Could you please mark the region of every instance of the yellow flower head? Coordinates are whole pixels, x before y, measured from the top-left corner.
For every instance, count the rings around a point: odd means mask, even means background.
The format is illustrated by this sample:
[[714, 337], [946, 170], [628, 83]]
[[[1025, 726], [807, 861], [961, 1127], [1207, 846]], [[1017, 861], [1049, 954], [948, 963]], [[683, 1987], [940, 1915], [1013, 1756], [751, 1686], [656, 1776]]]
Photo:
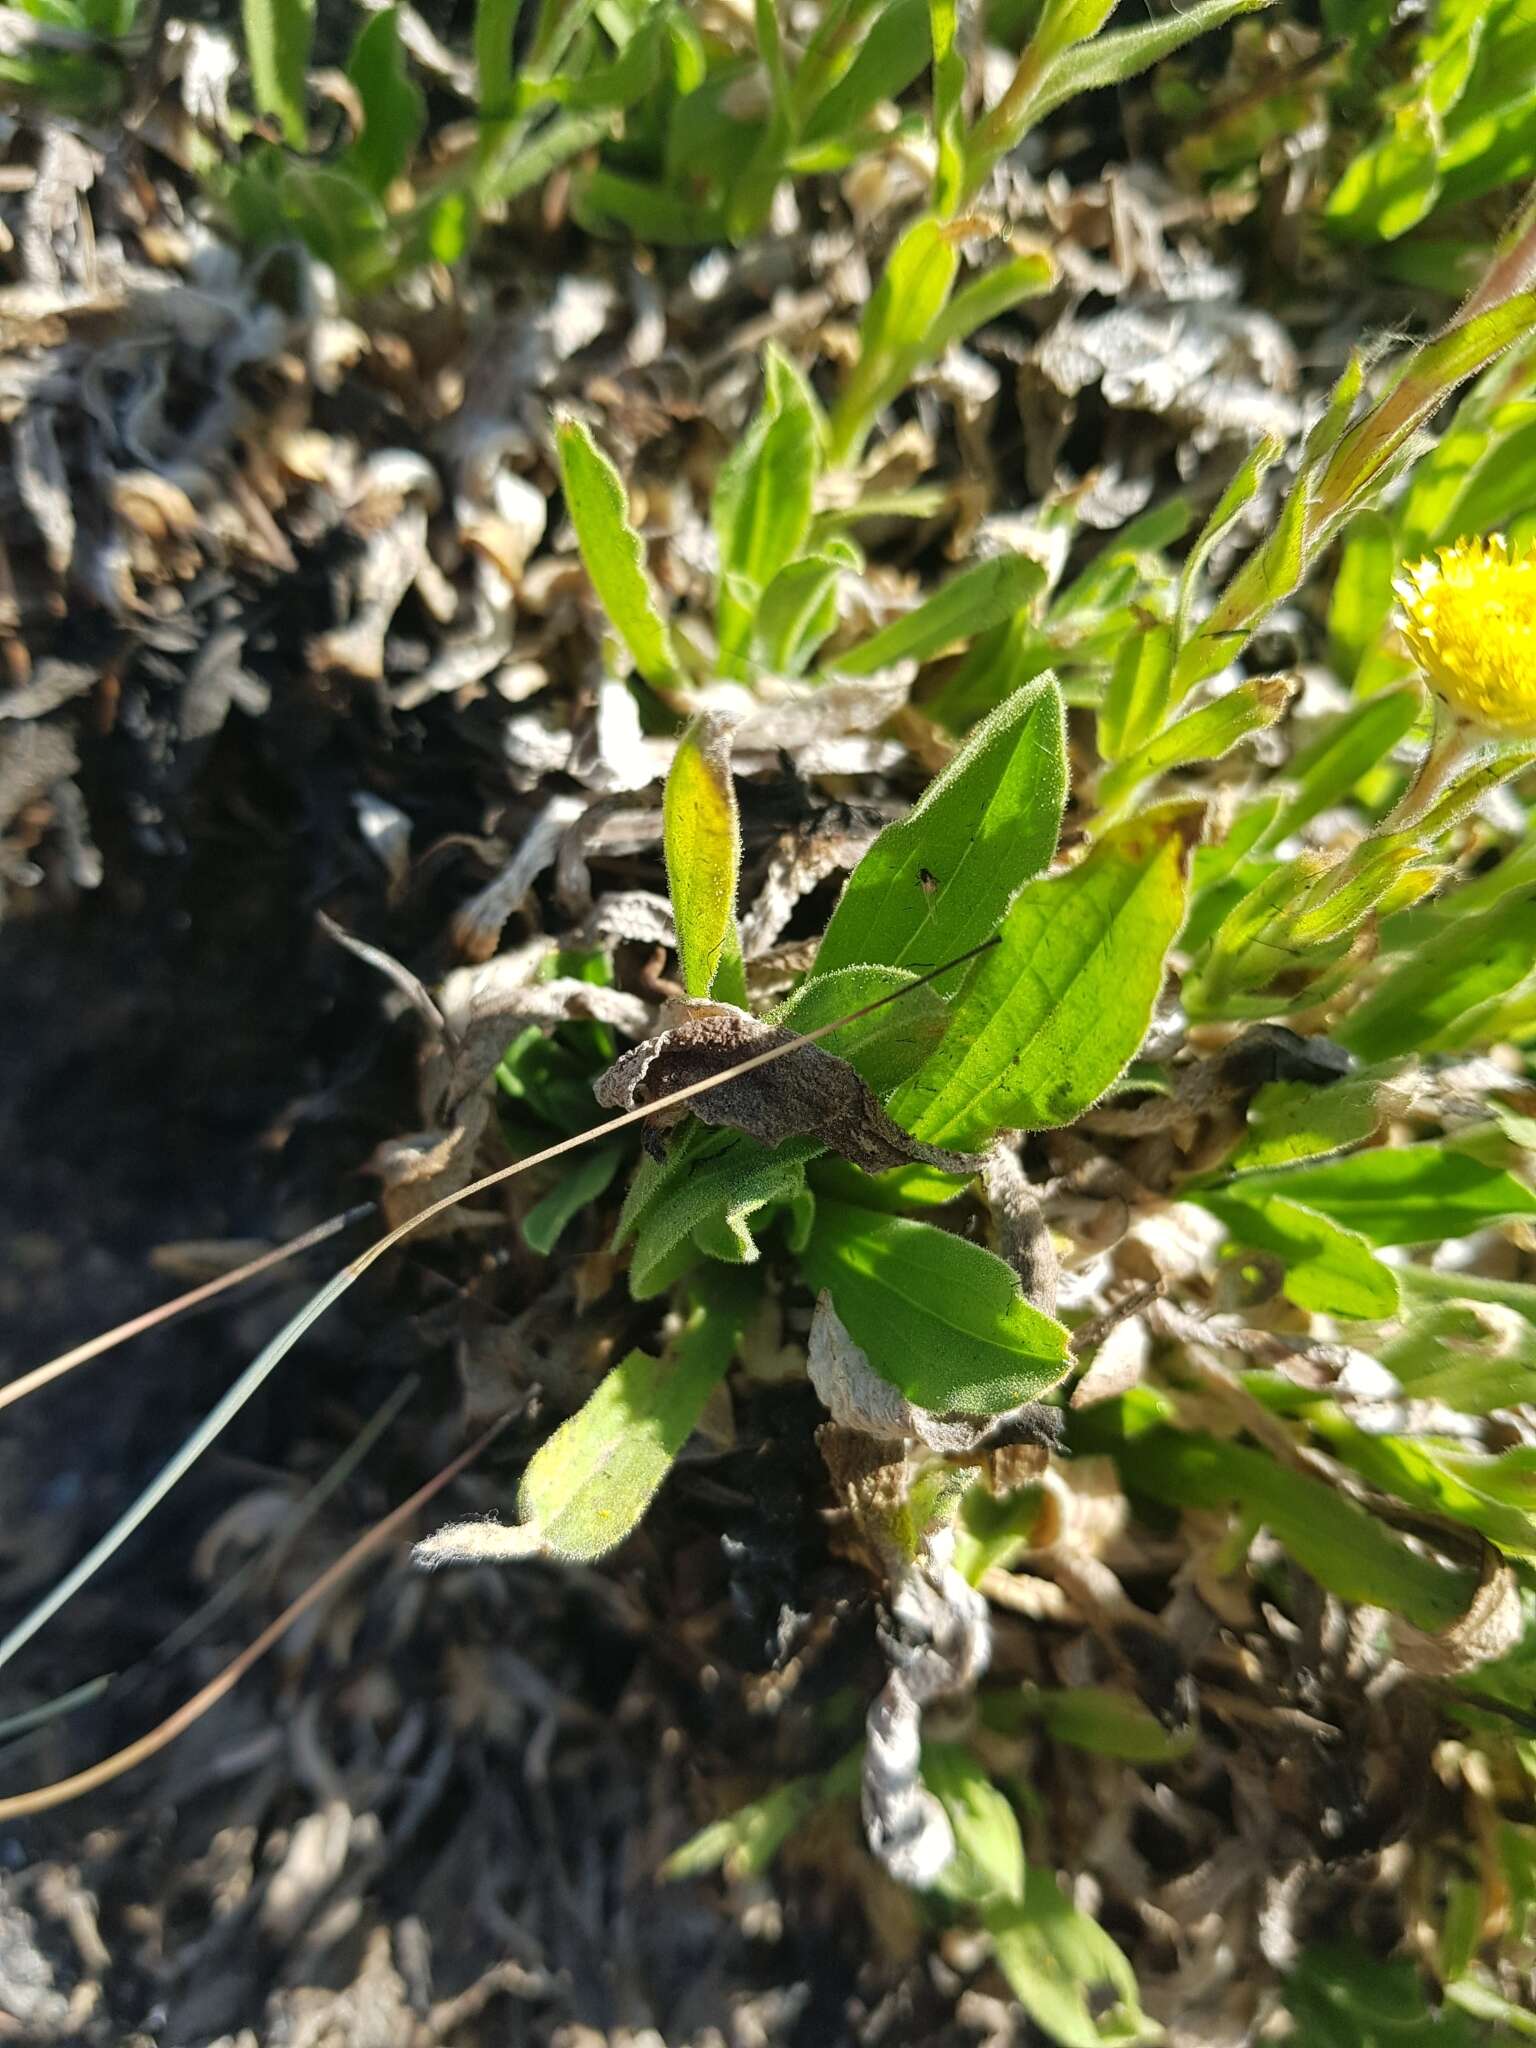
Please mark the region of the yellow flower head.
[[1460, 718], [1510, 738], [1536, 735], [1536, 544], [1514, 555], [1502, 534], [1482, 539], [1463, 539], [1408, 568], [1393, 584], [1404, 613], [1403, 632], [1410, 651], [1436, 693]]

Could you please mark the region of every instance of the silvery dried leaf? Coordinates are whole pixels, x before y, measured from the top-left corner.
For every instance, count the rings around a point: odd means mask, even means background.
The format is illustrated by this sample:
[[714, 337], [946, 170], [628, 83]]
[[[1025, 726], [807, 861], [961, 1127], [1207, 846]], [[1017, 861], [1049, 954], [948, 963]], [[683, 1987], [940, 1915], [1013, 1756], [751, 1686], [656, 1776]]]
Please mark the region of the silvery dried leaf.
[[553, 865], [567, 828], [582, 816], [585, 806], [578, 796], [556, 793], [535, 819], [507, 864], [456, 913], [451, 929], [456, 950], [474, 960], [486, 960], [494, 953], [504, 926], [529, 892], [536, 878]]
[[828, 813], [808, 830], [786, 834], [774, 847], [759, 895], [741, 920], [741, 943], [746, 960], [756, 960], [772, 946], [788, 924], [797, 904], [831, 874], [852, 869], [877, 835], [881, 821], [871, 814], [861, 815], [840, 809]]

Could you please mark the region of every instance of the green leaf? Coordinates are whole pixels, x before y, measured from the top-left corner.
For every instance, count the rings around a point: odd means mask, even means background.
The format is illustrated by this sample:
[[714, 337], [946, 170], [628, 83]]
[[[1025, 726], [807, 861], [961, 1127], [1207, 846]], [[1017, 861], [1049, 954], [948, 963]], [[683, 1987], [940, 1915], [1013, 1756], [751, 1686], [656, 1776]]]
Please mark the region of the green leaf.
[[688, 996], [745, 1003], [745, 984], [735, 914], [735, 899], [740, 859], [740, 828], [730, 766], [730, 728], [706, 714], [692, 721], [680, 741], [665, 786], [663, 806], [664, 851], [684, 986]]
[[[1308, 1413], [1308, 1425], [1336, 1457], [1366, 1478], [1372, 1486], [1445, 1521], [1477, 1530], [1507, 1554], [1528, 1557], [1536, 1552], [1536, 1488], [1529, 1470], [1507, 1469], [1504, 1457], [1455, 1457], [1438, 1444], [1364, 1432], [1330, 1404], [1320, 1404]], [[1522, 1451], [1506, 1454], [1519, 1461]]]
[[812, 1138], [793, 1139], [772, 1152], [740, 1134], [721, 1135], [698, 1126], [698, 1136], [675, 1142], [665, 1164], [643, 1161], [620, 1218], [614, 1241], [620, 1246], [631, 1234], [636, 1238], [630, 1266], [631, 1293], [640, 1301], [664, 1292], [677, 1276], [679, 1259], [691, 1252], [693, 1234], [717, 1222], [729, 1231], [744, 1259], [757, 1256], [747, 1228], [750, 1218], [770, 1205], [791, 1201], [805, 1189], [804, 1165], [822, 1149]]
[[1476, 1587], [1476, 1572], [1447, 1565], [1417, 1550], [1369, 1510], [1318, 1476], [1280, 1464], [1268, 1451], [1156, 1425], [1153, 1415], [1161, 1399], [1130, 1396], [1100, 1403], [1073, 1418], [1073, 1450], [1112, 1452], [1128, 1492], [1176, 1506], [1239, 1511], [1272, 1532], [1315, 1579], [1349, 1604], [1389, 1608], [1428, 1632], [1440, 1632], [1465, 1613]]
[[1383, 1961], [1360, 1948], [1309, 1942], [1298, 1958], [1295, 1970], [1283, 1979], [1282, 1996], [1297, 2029], [1296, 2038], [1311, 2048], [1490, 2048], [1487, 2037], [1473, 2029], [1460, 2013], [1437, 2010], [1417, 1969], [1406, 1959]]
[[1140, 784], [1181, 765], [1220, 758], [1243, 740], [1273, 725], [1286, 711], [1296, 692], [1295, 680], [1287, 676], [1266, 676], [1243, 681], [1225, 694], [1178, 719], [1103, 777], [1098, 795], [1105, 806], [1123, 802]]
[[917, 1070], [941, 1040], [951, 1017], [948, 1007], [930, 984], [912, 987], [916, 978], [910, 970], [881, 966], [851, 966], [809, 978], [765, 1021], [801, 1032], [812, 1031], [907, 987], [911, 993], [866, 1017], [860, 1018], [821, 1041], [823, 1050], [851, 1063], [876, 1095], [885, 1096]]
[[835, 909], [817, 956], [816, 977], [853, 963], [935, 966], [985, 939], [995, 929], [1015, 891], [1048, 864], [1055, 850], [1066, 789], [1064, 714], [1054, 680], [1047, 675], [1026, 684], [985, 720], [908, 814], [885, 828], [857, 865]]
[[856, 551], [836, 538], [828, 540], [821, 551], [784, 566], [767, 587], [759, 603], [755, 623], [755, 651], [760, 665], [774, 675], [801, 675], [837, 625], [838, 580], [860, 561]]
[[704, 1828], [662, 1863], [660, 1874], [668, 1882], [694, 1877], [723, 1866], [730, 1877], [740, 1879], [765, 1872], [785, 1842], [819, 1806], [841, 1799], [857, 1799], [863, 1751], [862, 1744], [829, 1770], [793, 1779]]
[[1195, 542], [1181, 572], [1174, 636], [1180, 643], [1186, 638], [1188, 621], [1201, 570], [1218, 542], [1253, 498], [1265, 474], [1284, 453], [1284, 442], [1276, 436], [1265, 435], [1256, 443], [1215, 506]]
[[398, 8], [391, 6], [371, 18], [359, 32], [348, 66], [348, 77], [358, 93], [363, 113], [363, 128], [344, 154], [342, 165], [381, 198], [410, 163], [423, 129], [426, 100], [410, 76], [399, 39]]
[[[1001, 155], [1014, 148], [1051, 110], [1085, 93], [1115, 86], [1142, 72], [1189, 41], [1237, 16], [1267, 6], [1271, 0], [1197, 0], [1164, 20], [1078, 39], [1069, 32], [1061, 42], [1053, 36], [1042, 50], [1025, 53], [1034, 63], [1021, 65], [1010, 90], [974, 131], [967, 153], [967, 196], [976, 193]], [[1059, 12], [1085, 21], [1095, 12], [1103, 20], [1110, 9], [1079, 0]]]
[[1229, 1164], [1240, 1173], [1276, 1167], [1346, 1149], [1373, 1136], [1384, 1119], [1382, 1075], [1352, 1076], [1322, 1088], [1305, 1082], [1274, 1082], [1262, 1087], [1249, 1103], [1247, 1132]]
[[1221, 1221], [1237, 1241], [1278, 1257], [1285, 1265], [1283, 1290], [1289, 1300], [1312, 1312], [1381, 1321], [1397, 1312], [1400, 1294], [1393, 1270], [1376, 1257], [1364, 1237], [1300, 1203], [1266, 1189], [1249, 1195], [1250, 1181], [1228, 1191], [1203, 1193], [1190, 1197]]
[[671, 638], [645, 567], [642, 540], [629, 523], [627, 499], [619, 474], [582, 422], [568, 416], [557, 423], [556, 442], [567, 503], [586, 570], [611, 622], [622, 637], [642, 678], [656, 686], [665, 686], [676, 673]]
[[869, 674], [905, 658], [923, 661], [1002, 622], [1032, 602], [1044, 588], [1045, 574], [1039, 563], [1019, 553], [991, 557], [959, 573], [927, 600], [839, 657], [831, 665], [843, 675]]
[[1387, 516], [1377, 511], [1365, 511], [1352, 522], [1345, 538], [1329, 607], [1328, 624], [1330, 661], [1342, 680], [1352, 680], [1386, 628], [1392, 605], [1392, 580], [1398, 564], [1397, 540]]
[[516, 76], [513, 53], [514, 32], [523, 0], [476, 0], [473, 43], [478, 89], [478, 109], [482, 121], [498, 122], [512, 113]]
[[1378, 1245], [1414, 1245], [1465, 1235], [1497, 1221], [1536, 1215], [1536, 1195], [1513, 1175], [1440, 1142], [1371, 1150], [1314, 1166], [1299, 1167], [1282, 1174], [1245, 1177], [1241, 1185], [1244, 1201], [1269, 1191], [1322, 1212]]
[[1396, 965], [1344, 1021], [1336, 1035], [1363, 1059], [1378, 1060], [1405, 1053], [1451, 1050], [1487, 1041], [1477, 1027], [1491, 1005], [1526, 979], [1536, 961], [1536, 895], [1508, 897], [1486, 912], [1452, 923], [1425, 946]]
[[838, 467], [856, 458], [877, 412], [900, 391], [928, 352], [928, 334], [945, 307], [958, 269], [958, 252], [939, 221], [925, 217], [912, 225], [893, 248], [861, 322], [858, 357], [835, 407], [830, 426], [829, 458]]
[[984, 1726], [1006, 1733], [1018, 1733], [1031, 1724], [1039, 1724], [1053, 1739], [1088, 1751], [1138, 1764], [1158, 1764], [1177, 1760], [1192, 1750], [1198, 1733], [1195, 1726], [1168, 1728], [1133, 1695], [1109, 1688], [1088, 1685], [1059, 1691], [1028, 1684], [1016, 1691], [982, 1696], [980, 1703]]
[[592, 1146], [564, 1171], [556, 1187], [530, 1208], [522, 1222], [523, 1237], [531, 1249], [547, 1257], [571, 1221], [591, 1202], [597, 1199], [612, 1181], [626, 1150], [620, 1143]]
[[1159, 732], [1173, 705], [1173, 634], [1170, 626], [1154, 624], [1126, 635], [1121, 644], [1099, 716], [1097, 740], [1104, 759], [1113, 762], [1146, 746]]
[[940, 1800], [954, 1832], [955, 1854], [931, 1888], [952, 1901], [982, 1905], [995, 1901], [1023, 1901], [1025, 1880], [1025, 1851], [1018, 1821], [1011, 1805], [968, 1749], [957, 1744], [925, 1742], [922, 1748], [921, 1774], [926, 1787]]
[[1042, 252], [1012, 258], [979, 275], [956, 292], [930, 329], [923, 353], [928, 360], [939, 356], [952, 344], [964, 341], [982, 325], [997, 319], [1025, 300], [1051, 291], [1060, 275], [1053, 259]]
[[934, 198], [935, 211], [946, 218], [955, 212], [962, 196], [964, 167], [963, 97], [966, 83], [966, 60], [957, 45], [958, 0], [929, 0], [933, 71], [933, 131], [937, 146]]
[[1355, 156], [1329, 197], [1324, 215], [1334, 227], [1356, 240], [1393, 241], [1418, 224], [1434, 208], [1441, 189], [1439, 136], [1417, 109], [1405, 108], [1395, 129]]
[[809, 532], [820, 435], [815, 405], [800, 373], [781, 351], [770, 345], [765, 352], [763, 403], [717, 477], [712, 512], [720, 557], [716, 629], [723, 673], [740, 674], [762, 595], [775, 576], [801, 552]]
[[1134, 1970], [1120, 1949], [1102, 1929], [1067, 1901], [1050, 1871], [1032, 1867], [1026, 1873], [1023, 1901], [993, 1903], [983, 1913], [1001, 1971], [1029, 2019], [1060, 2048], [1104, 2048], [1153, 2040], [1158, 2031], [1141, 2010]]
[[897, 1119], [928, 1142], [971, 1145], [1001, 1128], [1042, 1129], [1070, 1123], [1110, 1087], [1144, 1040], [1163, 981], [1166, 955], [1182, 924], [1187, 898], [1191, 848], [1203, 816], [1200, 807], [1177, 803], [1151, 810], [1108, 832], [1081, 865], [1062, 876], [1029, 884], [1016, 898], [1002, 926], [1002, 943], [977, 961], [955, 1003], [953, 1021], [940, 1048], [892, 1105]]
[[1061, 1325], [1025, 1302], [1011, 1267], [977, 1245], [931, 1226], [822, 1199], [802, 1265], [811, 1286], [829, 1290], [838, 1315], [877, 1371], [918, 1405], [940, 1412], [1000, 1413], [1036, 1397], [1059, 1380], [1066, 1368], [1067, 1333]]
[[1322, 811], [1345, 799], [1362, 777], [1386, 760], [1417, 718], [1423, 697], [1415, 684], [1375, 694], [1344, 713], [1292, 761], [1289, 774], [1297, 789], [1265, 836], [1270, 844], [1293, 834]]
[[575, 1562], [591, 1562], [620, 1544], [638, 1524], [728, 1366], [755, 1299], [751, 1284], [732, 1272], [710, 1268], [699, 1278], [688, 1323], [661, 1361], [634, 1350], [606, 1376], [583, 1406], [542, 1445], [527, 1468], [518, 1494], [518, 1509], [528, 1551]]
[[258, 110], [278, 122], [285, 140], [292, 148], [302, 150], [307, 144], [306, 79], [315, 22], [315, 0], [242, 0], [242, 19], [247, 59], [250, 67], [253, 93]]

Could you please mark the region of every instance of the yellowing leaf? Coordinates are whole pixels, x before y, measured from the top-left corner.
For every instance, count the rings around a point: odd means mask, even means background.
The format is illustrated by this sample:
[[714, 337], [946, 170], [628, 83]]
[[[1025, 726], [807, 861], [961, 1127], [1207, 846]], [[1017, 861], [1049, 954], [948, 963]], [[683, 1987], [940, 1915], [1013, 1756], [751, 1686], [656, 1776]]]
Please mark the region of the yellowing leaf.
[[684, 733], [667, 780], [664, 798], [664, 849], [684, 986], [689, 996], [708, 997], [713, 991], [724, 1001], [744, 1003], [745, 987], [735, 915], [735, 894], [740, 855], [739, 821], [729, 765], [729, 727], [702, 716]]

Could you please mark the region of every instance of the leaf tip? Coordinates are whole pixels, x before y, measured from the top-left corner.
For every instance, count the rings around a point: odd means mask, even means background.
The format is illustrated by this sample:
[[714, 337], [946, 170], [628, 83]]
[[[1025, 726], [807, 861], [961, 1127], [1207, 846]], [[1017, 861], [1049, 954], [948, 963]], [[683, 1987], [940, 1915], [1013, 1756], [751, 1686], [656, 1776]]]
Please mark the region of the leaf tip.
[[414, 1545], [410, 1560], [417, 1569], [431, 1571], [451, 1566], [516, 1561], [541, 1554], [544, 1546], [538, 1529], [530, 1525], [508, 1525], [486, 1518], [466, 1520], [446, 1526]]

